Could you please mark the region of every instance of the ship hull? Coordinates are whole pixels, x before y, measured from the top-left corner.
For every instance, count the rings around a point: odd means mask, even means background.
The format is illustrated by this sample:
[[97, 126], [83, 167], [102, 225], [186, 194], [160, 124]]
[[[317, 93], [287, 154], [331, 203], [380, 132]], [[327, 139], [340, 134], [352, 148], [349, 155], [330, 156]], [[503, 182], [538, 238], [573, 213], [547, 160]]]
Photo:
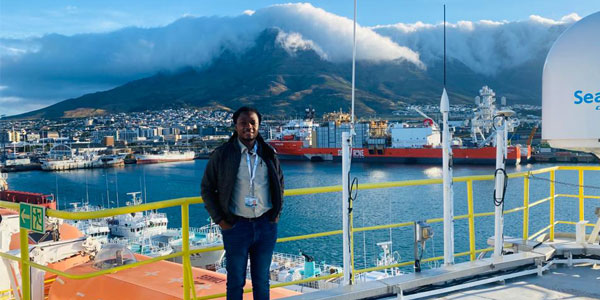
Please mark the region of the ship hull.
[[[352, 152], [353, 157], [352, 162], [385, 163], [422, 164], [442, 164], [442, 148], [382, 148], [378, 149], [360, 148], [354, 148]], [[341, 149], [337, 148], [303, 148], [302, 142], [290, 141], [270, 141], [269, 143], [276, 149], [278, 156], [281, 160], [314, 161], [341, 161]], [[491, 165], [495, 164], [496, 156], [496, 147], [482, 147], [480, 148], [453, 148], [453, 164], [468, 165]], [[519, 147], [515, 146], [511, 146], [508, 150], [507, 164], [519, 164], [521, 157]]]
[[137, 164], [143, 164], [164, 163], [173, 162], [190, 161], [194, 160], [195, 153], [189, 150], [188, 152], [172, 154], [171, 153], [165, 154], [139, 154], [135, 156], [137, 160]]
[[177, 159], [139, 159], [137, 160], [137, 164], [148, 164], [161, 163], [176, 162], [187, 161], [191, 161], [195, 158], [191, 157], [193, 158]]

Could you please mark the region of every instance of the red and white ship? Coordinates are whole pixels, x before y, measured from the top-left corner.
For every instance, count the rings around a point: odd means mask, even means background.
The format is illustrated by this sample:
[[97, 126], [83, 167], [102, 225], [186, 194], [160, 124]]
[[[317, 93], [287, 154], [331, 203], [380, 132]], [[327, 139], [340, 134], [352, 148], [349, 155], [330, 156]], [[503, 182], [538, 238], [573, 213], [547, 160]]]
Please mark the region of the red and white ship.
[[167, 162], [190, 161], [194, 159], [195, 155], [195, 151], [164, 151], [157, 154], [137, 154], [135, 155], [138, 164], [165, 163], [163, 162]]
[[[356, 123], [352, 153], [353, 161], [360, 162], [373, 162], [419, 164], [442, 164], [442, 154], [440, 128], [431, 118], [415, 108], [417, 112], [425, 117], [422, 125], [416, 126], [398, 123], [390, 124], [386, 121], [375, 121]], [[293, 120], [281, 127], [280, 133], [268, 141], [276, 150], [280, 159], [287, 160], [334, 161], [341, 161], [341, 132], [350, 131], [349, 117], [340, 113], [333, 113], [325, 118], [330, 120], [321, 126], [313, 122], [314, 111], [307, 111], [307, 117], [303, 120]], [[496, 150], [492, 138], [495, 134], [493, 123], [497, 110], [495, 104], [495, 93], [485, 85], [480, 91], [480, 97], [476, 98], [477, 109], [471, 122], [471, 126], [473, 146], [463, 146], [462, 140], [455, 138], [452, 142], [453, 164], [495, 164], [496, 158]], [[520, 146], [508, 146], [507, 164], [519, 164], [521, 159], [521, 151]], [[518, 125], [517, 121], [513, 121], [508, 127], [510, 132]]]
[[[383, 148], [379, 149], [365, 148], [352, 148], [352, 153], [353, 161], [358, 162], [384, 162], [414, 164], [438, 164], [442, 162], [442, 148]], [[341, 148], [316, 148], [304, 147], [302, 141], [278, 141], [272, 140], [268, 142], [276, 149], [279, 159], [288, 160], [308, 160], [315, 161], [332, 160], [341, 161]], [[452, 149], [453, 153], [453, 164], [495, 164], [496, 154], [496, 148], [490, 146], [477, 148], [457, 147]], [[516, 164], [520, 163], [521, 155], [519, 146], [509, 146], [508, 151], [507, 164]]]

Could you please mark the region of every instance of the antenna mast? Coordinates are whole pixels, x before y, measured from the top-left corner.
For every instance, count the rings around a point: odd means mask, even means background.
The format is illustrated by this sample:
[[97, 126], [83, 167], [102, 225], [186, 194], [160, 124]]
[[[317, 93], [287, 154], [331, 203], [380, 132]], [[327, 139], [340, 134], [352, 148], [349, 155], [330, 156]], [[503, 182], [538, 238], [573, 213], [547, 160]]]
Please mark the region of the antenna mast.
[[449, 128], [449, 99], [446, 90], [446, 23], [445, 4], [444, 7], [444, 76], [443, 81], [444, 85], [440, 103], [440, 111], [443, 117], [442, 138], [442, 147], [443, 159], [442, 163], [443, 171], [443, 209], [444, 241], [444, 265], [450, 265], [454, 263], [454, 213], [453, 209], [454, 205], [453, 188], [452, 151], [451, 144], [452, 137]]
[[354, 122], [355, 114], [354, 110], [355, 102], [355, 78], [356, 44], [356, 29], [357, 7], [357, 2], [358, 1], [354, 0], [354, 7], [353, 30], [353, 45], [352, 68], [352, 81], [351, 112], [351, 130], [354, 130]]
[[444, 89], [446, 86], [446, 6], [444, 3], [443, 7], [444, 13], [443, 35], [444, 35], [443, 40], [444, 44], [443, 55], [443, 67], [444, 71], [443, 76], [443, 81]]

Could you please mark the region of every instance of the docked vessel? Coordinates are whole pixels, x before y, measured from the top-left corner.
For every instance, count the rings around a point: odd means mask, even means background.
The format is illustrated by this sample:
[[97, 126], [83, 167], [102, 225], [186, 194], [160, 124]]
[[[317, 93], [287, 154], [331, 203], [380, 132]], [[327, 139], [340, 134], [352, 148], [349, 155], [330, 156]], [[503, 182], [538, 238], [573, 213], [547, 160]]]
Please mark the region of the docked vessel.
[[101, 156], [93, 162], [92, 167], [97, 168], [104, 168], [115, 167], [124, 166], [125, 162], [124, 161], [124, 156], [122, 155], [105, 155]]
[[47, 159], [41, 160], [41, 169], [47, 171], [58, 171], [75, 169], [94, 168], [104, 168], [124, 166], [124, 155], [100, 155], [93, 153], [73, 154], [73, 150], [69, 146], [62, 144], [52, 147]]
[[[417, 126], [404, 123], [388, 123], [388, 121], [374, 121], [357, 123], [354, 128], [355, 133], [352, 151], [353, 162], [384, 162], [414, 164], [438, 164], [442, 162], [442, 154], [440, 128], [434, 120], [416, 108], [413, 108], [424, 117], [423, 123]], [[307, 114], [304, 120], [293, 120], [281, 127], [278, 134], [268, 141], [276, 150], [280, 159], [291, 160], [326, 161], [330, 160], [341, 161], [342, 156], [341, 143], [341, 134], [351, 130], [348, 116], [341, 113], [330, 114], [325, 118], [329, 121], [319, 125], [314, 120], [314, 112], [307, 110]], [[480, 91], [480, 96], [476, 97], [476, 108], [471, 122], [471, 140], [470, 145], [464, 145], [461, 139], [452, 140], [453, 164], [494, 164], [496, 157], [496, 149], [493, 138], [494, 134], [493, 119], [497, 111], [495, 93], [489, 87], [485, 86]], [[519, 146], [511, 145], [508, 149], [507, 164], [520, 164], [522, 152]], [[513, 122], [509, 128], [511, 132], [518, 124]]]
[[[119, 215], [112, 218], [107, 221], [111, 236], [121, 237], [133, 240], [160, 234], [167, 231], [168, 220], [166, 214], [155, 212], [149, 212], [145, 213], [141, 212], [131, 214]], [[133, 198], [125, 204], [128, 206], [139, 205], [143, 203], [139, 196], [140, 192], [133, 192], [128, 194]]]
[[12, 155], [7, 156], [5, 160], [0, 164], [0, 169], [4, 172], [29, 171], [30, 170], [40, 169], [40, 165], [37, 163], [33, 163], [30, 158], [25, 155], [12, 154]]
[[50, 151], [47, 159], [41, 160], [41, 169], [47, 171], [56, 171], [87, 168], [92, 168], [96, 159], [99, 157], [92, 153], [87, 153], [79, 155], [77, 154], [73, 154], [73, 150], [68, 146], [64, 144], [60, 144], [53, 147]]
[[195, 151], [171, 151], [167, 150], [162, 152], [154, 154], [136, 154], [135, 157], [137, 161], [137, 164], [145, 164], [158, 163], [171, 162], [186, 161], [190, 161], [194, 159], [195, 155]]
[[52, 194], [46, 195], [39, 193], [35, 193], [20, 191], [8, 190], [8, 185], [4, 178], [0, 178], [0, 201], [6, 201], [16, 203], [26, 203], [43, 206], [43, 207], [52, 209], [56, 209], [56, 202]]
[[[197, 228], [190, 228], [189, 241], [189, 246], [191, 250], [220, 246], [223, 246], [222, 235], [219, 226], [211, 222], [210, 224]], [[217, 270], [223, 259], [225, 253], [224, 249], [214, 251], [199, 253], [190, 256], [190, 262], [192, 266], [199, 267], [204, 269]], [[181, 229], [169, 229], [164, 233], [153, 238], [156, 241], [167, 241], [168, 245], [176, 252], [182, 251], [183, 245], [182, 233]], [[178, 263], [182, 262], [181, 257], [177, 257], [172, 260]]]
[[[110, 231], [106, 219], [86, 219], [84, 220], [71, 220], [65, 221], [78, 229], [84, 236], [92, 238], [96, 240], [101, 244], [108, 244]], [[77, 203], [70, 203], [73, 207], [67, 211], [74, 212], [86, 212], [97, 211], [102, 209], [102, 207], [98, 206], [95, 207], [90, 205], [86, 201], [80, 205]]]

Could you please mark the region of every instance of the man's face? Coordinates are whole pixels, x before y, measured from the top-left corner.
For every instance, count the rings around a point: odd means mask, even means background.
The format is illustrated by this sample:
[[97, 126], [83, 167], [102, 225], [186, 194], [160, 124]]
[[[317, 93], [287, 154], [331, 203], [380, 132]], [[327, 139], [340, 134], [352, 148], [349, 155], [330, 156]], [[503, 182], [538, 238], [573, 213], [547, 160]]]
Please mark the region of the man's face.
[[256, 139], [258, 134], [259, 126], [259, 120], [257, 114], [253, 112], [242, 112], [238, 118], [235, 127], [235, 129], [239, 137], [242, 141], [246, 141], [250, 142]]

